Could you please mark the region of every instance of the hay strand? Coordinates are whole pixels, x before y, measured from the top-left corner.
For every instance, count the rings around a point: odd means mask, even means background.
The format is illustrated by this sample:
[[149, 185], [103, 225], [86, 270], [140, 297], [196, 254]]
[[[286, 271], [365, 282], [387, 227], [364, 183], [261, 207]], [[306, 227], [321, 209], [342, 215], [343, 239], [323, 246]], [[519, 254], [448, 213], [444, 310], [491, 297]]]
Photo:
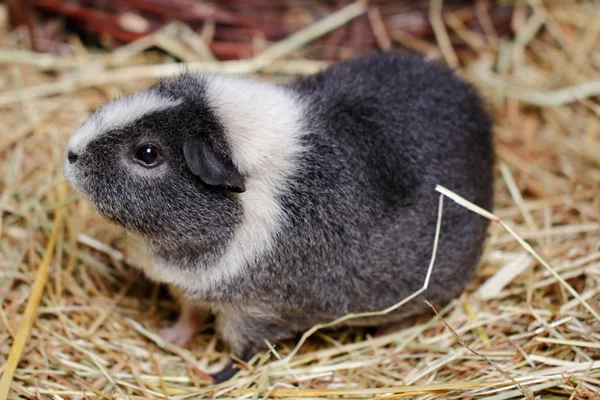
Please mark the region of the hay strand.
[[555, 279], [559, 281], [561, 285], [565, 288], [600, 322], [600, 315], [574, 290], [572, 286], [567, 283], [529, 244], [508, 225], [498, 217], [472, 203], [451, 191], [437, 184], [436, 190], [441, 193], [449, 197], [457, 203], [478, 214], [500, 224], [521, 246], [541, 264], [553, 275]]
[[[223, 62], [221, 43], [250, 21], [235, 21], [235, 30], [216, 20], [189, 29], [177, 21], [121, 47], [100, 41], [99, 47], [85, 47], [73, 36], [59, 49], [69, 54], [40, 54], [30, 50], [20, 30], [11, 31], [0, 17], [0, 233], [0, 370], [9, 398], [300, 398], [397, 399], [471, 398], [494, 399], [523, 398], [523, 393], [543, 398], [593, 399], [600, 389], [600, 332], [599, 313], [600, 238], [599, 159], [598, 35], [597, 10], [585, 3], [517, 2], [514, 8], [491, 2], [438, 1], [428, 8], [428, 2], [385, 2], [351, 3], [332, 25], [331, 14], [299, 5], [284, 18], [298, 22], [293, 30], [264, 38], [250, 30], [242, 31], [253, 44], [250, 53], [236, 47]], [[135, 91], [184, 69], [232, 74], [255, 74], [283, 83], [322, 69], [336, 61], [386, 47], [418, 51], [433, 62], [457, 63], [457, 73], [477, 86], [494, 118], [494, 142], [497, 154], [494, 210], [483, 210], [448, 189], [437, 187], [442, 202], [445, 196], [492, 221], [485, 250], [471, 287], [439, 312], [442, 317], [422, 315], [399, 327], [378, 329], [318, 326], [295, 339], [274, 343], [246, 363], [232, 380], [210, 387], [208, 374], [219, 371], [229, 357], [211, 322], [184, 348], [165, 342], [156, 334], [174, 315], [178, 307], [162, 289], [137, 272], [149, 258], [129, 237], [99, 216], [87, 202], [71, 191], [62, 199], [57, 193], [64, 149], [71, 133], [83, 122], [89, 112], [116, 95]], [[36, 312], [31, 314], [30, 295], [38, 290], [55, 222], [62, 212], [64, 229], [59, 229], [47, 269], [47, 281]], [[16, 364], [14, 356], [27, 315], [35, 317]], [[299, 30], [305, 33], [286, 44], [277, 43]], [[432, 260], [427, 271], [432, 280], [437, 273]], [[326, 20], [328, 25], [315, 30], [313, 23]], [[509, 23], [515, 36], [506, 35]]]

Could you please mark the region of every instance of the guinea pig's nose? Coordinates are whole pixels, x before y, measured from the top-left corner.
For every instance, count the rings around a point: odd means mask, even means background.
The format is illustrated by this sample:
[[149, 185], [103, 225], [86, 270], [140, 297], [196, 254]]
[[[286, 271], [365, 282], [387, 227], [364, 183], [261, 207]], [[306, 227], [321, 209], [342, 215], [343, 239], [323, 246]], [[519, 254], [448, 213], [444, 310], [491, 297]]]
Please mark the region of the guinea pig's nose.
[[67, 158], [70, 164], [72, 164], [76, 162], [79, 156], [71, 151], [69, 151], [67, 155]]

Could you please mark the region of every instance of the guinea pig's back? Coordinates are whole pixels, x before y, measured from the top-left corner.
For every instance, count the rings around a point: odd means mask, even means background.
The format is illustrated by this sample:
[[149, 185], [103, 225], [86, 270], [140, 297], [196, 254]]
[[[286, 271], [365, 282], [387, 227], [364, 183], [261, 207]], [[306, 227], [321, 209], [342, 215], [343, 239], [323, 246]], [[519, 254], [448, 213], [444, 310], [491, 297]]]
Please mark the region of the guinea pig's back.
[[483, 207], [491, 207], [491, 167], [493, 158], [490, 121], [475, 90], [454, 75], [452, 71], [433, 62], [425, 61], [421, 56], [405, 53], [379, 53], [339, 64], [322, 73], [297, 82], [294, 86], [309, 103], [307, 115], [314, 143], [328, 143], [352, 153], [351, 162], [361, 161], [376, 176], [368, 176], [379, 189], [382, 183], [391, 185], [385, 190], [388, 194], [402, 187], [413, 192], [414, 185], [421, 186], [425, 181], [453, 186], [455, 190]]
[[[290, 86], [305, 103], [307, 153], [303, 167], [299, 169], [293, 195], [289, 203], [302, 216], [292, 221], [299, 238], [302, 229], [310, 230], [312, 238], [306, 258], [313, 257], [317, 269], [314, 274], [322, 273], [323, 289], [315, 285], [316, 299], [324, 296], [329, 284], [349, 294], [329, 300], [342, 312], [357, 312], [382, 309], [409, 295], [422, 285], [432, 250], [437, 215], [438, 195], [434, 185], [441, 184], [483, 207], [490, 208], [492, 201], [492, 151], [489, 119], [476, 92], [446, 69], [415, 55], [387, 53], [374, 55], [339, 64], [322, 73], [302, 80]], [[438, 256], [428, 294], [429, 300], [445, 302], [464, 289], [480, 257], [488, 221], [447, 200], [445, 207]], [[413, 307], [420, 308], [423, 302], [413, 302]]]

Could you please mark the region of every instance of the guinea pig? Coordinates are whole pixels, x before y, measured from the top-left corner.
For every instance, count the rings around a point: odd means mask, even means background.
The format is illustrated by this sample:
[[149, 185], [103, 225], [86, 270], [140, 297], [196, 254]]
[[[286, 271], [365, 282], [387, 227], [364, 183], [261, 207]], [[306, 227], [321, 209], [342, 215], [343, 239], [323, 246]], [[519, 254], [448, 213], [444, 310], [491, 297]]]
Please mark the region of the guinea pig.
[[[150, 278], [170, 285], [184, 300], [182, 316], [174, 328], [160, 332], [167, 338], [184, 344], [208, 315], [214, 314], [218, 332], [234, 356], [246, 361], [269, 343], [289, 338], [319, 323], [328, 322], [347, 314], [383, 310], [421, 289], [432, 253], [438, 208], [437, 184], [441, 184], [482, 207], [491, 209], [493, 196], [491, 121], [476, 90], [448, 69], [413, 54], [389, 53], [372, 55], [340, 63], [324, 71], [284, 85], [243, 78], [189, 72], [157, 84], [144, 91], [109, 102], [94, 112], [70, 138], [64, 165], [67, 180], [91, 202], [101, 214], [135, 234], [149, 251], [154, 262], [144, 268]], [[488, 221], [449, 201], [444, 206], [437, 258], [425, 298], [440, 306], [455, 298], [466, 287], [481, 257]], [[427, 306], [417, 298], [394, 312], [375, 318], [350, 320], [350, 324], [367, 326], [394, 323], [425, 311]], [[229, 379], [236, 370], [230, 366], [214, 377], [217, 382]]]

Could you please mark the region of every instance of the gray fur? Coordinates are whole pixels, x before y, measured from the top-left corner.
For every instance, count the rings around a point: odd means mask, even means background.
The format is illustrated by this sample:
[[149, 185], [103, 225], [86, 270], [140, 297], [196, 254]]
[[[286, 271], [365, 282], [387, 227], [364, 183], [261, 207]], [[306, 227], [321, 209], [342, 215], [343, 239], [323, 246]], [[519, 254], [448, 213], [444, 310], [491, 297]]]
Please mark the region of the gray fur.
[[[183, 287], [190, 299], [214, 310], [221, 335], [238, 357], [248, 358], [268, 342], [287, 338], [315, 324], [330, 321], [345, 314], [381, 310], [396, 303], [421, 287], [432, 251], [438, 200], [434, 185], [441, 184], [488, 210], [492, 205], [492, 149], [490, 121], [476, 92], [450, 71], [412, 54], [379, 54], [339, 64], [326, 71], [285, 86], [188, 74], [147, 89], [171, 106], [145, 114], [126, 125], [93, 137], [72, 165], [66, 161], [67, 177], [102, 213], [142, 237], [157, 262], [146, 271], [156, 279]], [[469, 281], [480, 257], [488, 221], [449, 201], [445, 206], [438, 255], [426, 298], [441, 306], [459, 294]], [[183, 143], [190, 138], [199, 138], [220, 157], [234, 164], [247, 182], [245, 193], [235, 193], [208, 186], [189, 170], [183, 154]], [[148, 171], [130, 161], [132, 149], [147, 139], [160, 144], [166, 163]], [[355, 324], [375, 324], [397, 321], [425, 310], [423, 302], [417, 298], [390, 316]], [[257, 239], [241, 249], [225, 264], [221, 262], [235, 243], [240, 243], [242, 225], [251, 223]], [[271, 116], [264, 113], [281, 102], [286, 107]], [[239, 114], [248, 118], [240, 123], [235, 109], [247, 105]], [[249, 96], [234, 97], [236, 87]]]

